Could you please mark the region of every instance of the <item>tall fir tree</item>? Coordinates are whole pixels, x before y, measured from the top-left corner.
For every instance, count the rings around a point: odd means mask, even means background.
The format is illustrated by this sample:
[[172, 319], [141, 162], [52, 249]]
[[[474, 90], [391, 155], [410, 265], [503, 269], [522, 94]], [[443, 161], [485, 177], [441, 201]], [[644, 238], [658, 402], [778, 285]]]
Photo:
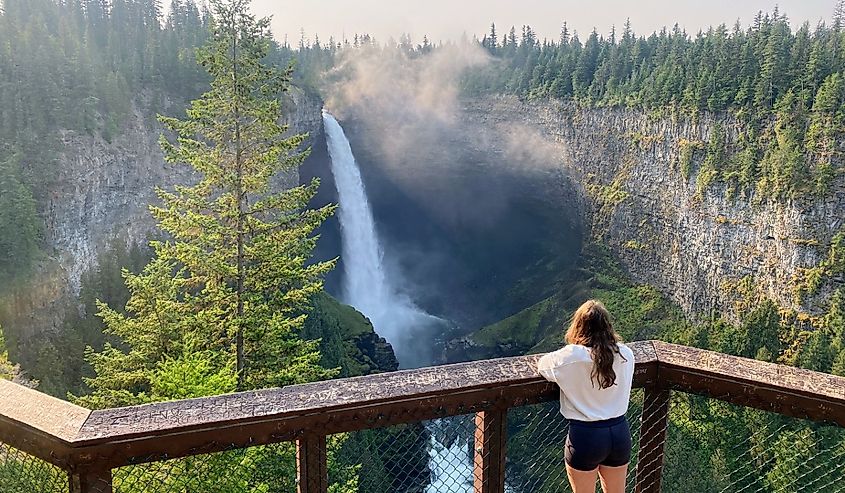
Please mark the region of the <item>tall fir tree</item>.
[[286, 127], [281, 124], [280, 94], [286, 89], [291, 72], [268, 67], [263, 62], [270, 47], [269, 19], [257, 19], [247, 11], [249, 0], [213, 0], [213, 30], [208, 44], [197, 57], [212, 79], [210, 90], [191, 103], [186, 119], [159, 117], [172, 134], [160, 139], [168, 162], [188, 164], [200, 177], [196, 186], [176, 186], [173, 191], [157, 190], [163, 205], [150, 207], [162, 230], [173, 239], [153, 243], [154, 258], [140, 274], [123, 273], [131, 295], [124, 313], [100, 303], [100, 313], [108, 333], [124, 341], [126, 350], [107, 344], [102, 352], [89, 351], [87, 356], [97, 375], [87, 381], [93, 393], [78, 400], [90, 406], [100, 407], [291, 384], [324, 378], [332, 374], [320, 367], [316, 341], [304, 341], [298, 337], [310, 298], [322, 289], [322, 276], [332, 267], [332, 263], [307, 263], [317, 240], [312, 233], [332, 212], [332, 207], [310, 210], [306, 206], [317, 190], [318, 181], [276, 193], [271, 188], [271, 179], [279, 173], [292, 173], [306, 156], [300, 150], [305, 135], [285, 137]]

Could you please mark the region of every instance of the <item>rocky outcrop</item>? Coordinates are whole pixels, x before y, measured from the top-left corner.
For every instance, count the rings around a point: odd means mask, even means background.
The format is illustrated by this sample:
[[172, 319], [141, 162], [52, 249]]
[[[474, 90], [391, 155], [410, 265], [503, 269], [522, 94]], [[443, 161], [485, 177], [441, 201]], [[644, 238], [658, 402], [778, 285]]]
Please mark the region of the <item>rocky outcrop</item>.
[[302, 337], [311, 340], [319, 340], [323, 366], [327, 368], [339, 368], [341, 378], [397, 370], [399, 363], [390, 344], [376, 333], [370, 321], [363, 315], [352, 307], [341, 303], [323, 291], [312, 300], [313, 309], [309, 314], [302, 330]]
[[715, 310], [731, 313], [739, 296], [737, 285], [743, 278], [757, 293], [775, 300], [783, 306], [814, 312], [818, 299], [797, 303], [793, 295], [794, 280], [802, 269], [817, 264], [832, 236], [842, 229], [845, 218], [845, 177], [840, 175], [827, 198], [790, 201], [755, 200], [754, 196], [727, 198], [724, 188], [716, 183], [698, 195], [695, 180], [695, 165], [691, 177], [685, 178], [679, 168], [679, 142], [685, 140], [707, 142], [717, 120], [729, 131], [736, 126], [729, 118], [705, 115], [696, 119], [655, 117], [642, 112], [622, 109], [582, 109], [560, 102], [523, 102], [506, 96], [465, 101], [466, 119], [483, 128], [496, 128], [501, 135], [512, 135], [517, 131], [540, 137], [539, 142], [552, 143], [562, 151], [549, 157], [549, 166], [564, 167], [579, 185], [593, 223], [593, 236], [604, 238], [637, 281], [654, 285], [682, 306], [687, 313], [698, 317]]

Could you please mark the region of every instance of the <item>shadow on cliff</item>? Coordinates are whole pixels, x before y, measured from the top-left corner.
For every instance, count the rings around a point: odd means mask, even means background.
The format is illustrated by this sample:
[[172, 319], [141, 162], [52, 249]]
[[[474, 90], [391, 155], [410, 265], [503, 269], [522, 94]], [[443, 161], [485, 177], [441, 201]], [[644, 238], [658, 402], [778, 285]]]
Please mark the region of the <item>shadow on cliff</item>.
[[[527, 162], [522, 166], [505, 165], [502, 149], [492, 144], [470, 143], [452, 128], [444, 128], [438, 139], [442, 144], [439, 148], [424, 145], [415, 150], [407, 150], [399, 160], [375, 144], [366, 124], [353, 119], [343, 123], [361, 169], [385, 252], [387, 266], [400, 286], [426, 311], [457, 323], [460, 333], [500, 320], [548, 296], [553, 289], [546, 281], [559, 277], [560, 272], [575, 268], [584, 238], [580, 206], [568, 198], [577, 195], [565, 193], [571, 186], [565, 177]], [[319, 177], [322, 183], [315, 205], [338, 201], [324, 135], [319, 135], [301, 173], [301, 181]], [[340, 230], [336, 217], [323, 224], [316, 254], [320, 260], [338, 257], [341, 251]], [[343, 272], [341, 265], [326, 278], [327, 291], [339, 294]]]

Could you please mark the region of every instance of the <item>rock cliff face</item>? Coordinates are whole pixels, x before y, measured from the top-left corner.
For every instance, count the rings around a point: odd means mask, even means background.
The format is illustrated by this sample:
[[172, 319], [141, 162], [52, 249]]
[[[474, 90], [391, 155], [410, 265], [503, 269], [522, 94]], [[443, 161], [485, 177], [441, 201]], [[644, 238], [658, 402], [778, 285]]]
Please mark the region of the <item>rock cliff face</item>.
[[[0, 302], [0, 323], [23, 338], [29, 334], [55, 329], [61, 324], [67, 304], [79, 291], [81, 274], [96, 266], [98, 255], [115, 242], [127, 245], [144, 243], [152, 236], [157, 234], [154, 222], [148, 211], [148, 204], [156, 202], [155, 187], [189, 183], [194, 179], [186, 166], [165, 164], [158, 142], [161, 129], [155, 122], [136, 112], [127, 121], [120, 135], [109, 143], [98, 137], [68, 133], [63, 136], [64, 149], [56, 161], [54, 184], [48, 192], [49, 200], [44, 212], [46, 227], [47, 258], [42, 261], [35, 275], [16, 286]], [[321, 116], [322, 100], [293, 88], [285, 99], [284, 110], [291, 133], [308, 132], [312, 139], [321, 132]], [[278, 186], [297, 184], [298, 176], [293, 175], [280, 178]]]
[[772, 298], [783, 306], [814, 312], [818, 300], [809, 300], [799, 307], [792, 294], [794, 279], [801, 269], [816, 265], [833, 235], [842, 230], [845, 219], [845, 178], [840, 174], [826, 199], [785, 202], [757, 201], [752, 197], [726, 198], [725, 189], [716, 183], [701, 195], [696, 193], [695, 174], [698, 162], [693, 161], [693, 172], [687, 180], [679, 169], [679, 140], [707, 141], [717, 119], [728, 132], [736, 124], [726, 117], [704, 116], [694, 121], [686, 118], [656, 118], [639, 111], [616, 109], [583, 110], [559, 102], [525, 103], [512, 98], [500, 97], [465, 101], [466, 119], [476, 125], [511, 135], [519, 128], [541, 142], [552, 143], [562, 151], [549, 157], [549, 166], [562, 166], [571, 174], [586, 202], [594, 236], [603, 237], [637, 281], [654, 285], [681, 305], [687, 313], [698, 317], [716, 309], [731, 313], [738, 298], [737, 283], [745, 278], [757, 293]]
[[[455, 125], [418, 148], [425, 150], [425, 166], [412, 166], [424, 156], [405, 152], [395, 168], [371, 178], [374, 205], [378, 205], [380, 190], [405, 190], [402, 200], [419, 198], [419, 214], [395, 218], [396, 228], [389, 228], [391, 217], [378, 218], [401, 247], [400, 237], [448, 238], [468, 250], [467, 257], [513, 243], [501, 256], [513, 259], [528, 247], [512, 239], [529, 238], [536, 245], [539, 232], [529, 228], [511, 231], [513, 223], [541, 225], [557, 245], [580, 243], [577, 232], [583, 215], [592, 226], [592, 235], [604, 238], [636, 280], [654, 285], [694, 316], [717, 310], [731, 312], [738, 297], [736, 286], [741, 279], [751, 280], [757, 292], [777, 300], [781, 305], [813, 312], [814, 299], [799, 307], [792, 296], [794, 275], [818, 262], [833, 234], [842, 229], [845, 218], [845, 179], [840, 175], [826, 200], [786, 202], [755, 201], [753, 197], [727, 198], [719, 184], [697, 195], [694, 170], [688, 179], [679, 171], [679, 140], [707, 141], [718, 117], [656, 118], [641, 112], [616, 109], [585, 110], [557, 102], [526, 103], [506, 96], [464, 100]], [[160, 129], [137, 113], [112, 143], [88, 136], [64, 135], [65, 148], [56, 164], [56, 175], [45, 214], [48, 255], [37, 273], [0, 300], [0, 323], [21, 335], [60, 327], [65, 306], [77, 291], [81, 274], [96, 265], [98, 254], [115, 241], [127, 244], [145, 242], [155, 230], [146, 205], [155, 201], [154, 186], [192, 181], [186, 167], [165, 165], [157, 141]], [[295, 90], [290, 93], [285, 109], [293, 132], [310, 132], [311, 142], [320, 137], [322, 123], [320, 99]], [[357, 155], [366, 161], [386, 161], [368, 133], [365, 114], [347, 123]], [[567, 226], [533, 217], [550, 206], [571, 225]], [[530, 175], [519, 194], [503, 186]], [[281, 186], [297, 182], [296, 175], [283, 178]], [[419, 260], [420, 270], [431, 274], [431, 266]], [[734, 123], [723, 117], [722, 126], [730, 131]], [[439, 227], [424, 228], [426, 218]], [[456, 169], [456, 160], [472, 164]], [[503, 231], [502, 239], [489, 232]], [[474, 236], [488, 240], [472, 243]], [[494, 205], [503, 211], [489, 213]]]

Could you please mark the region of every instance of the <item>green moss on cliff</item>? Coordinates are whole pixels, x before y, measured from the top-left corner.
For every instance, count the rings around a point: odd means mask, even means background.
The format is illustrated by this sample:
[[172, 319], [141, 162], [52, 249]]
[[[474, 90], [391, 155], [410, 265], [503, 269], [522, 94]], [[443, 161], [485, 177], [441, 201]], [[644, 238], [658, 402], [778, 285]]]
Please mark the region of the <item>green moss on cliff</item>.
[[833, 236], [824, 258], [813, 268], [802, 269], [795, 277], [793, 291], [797, 302], [803, 300], [805, 296], [817, 294], [824, 283], [833, 279], [837, 279], [845, 277], [845, 232], [841, 232]]
[[555, 327], [564, 327], [564, 314], [571, 310], [561, 302], [560, 296], [556, 295], [545, 299], [497, 323], [484, 327], [471, 336], [472, 341], [477, 345], [495, 352], [499, 352], [498, 356], [523, 353], [527, 349], [532, 352], [539, 352], [553, 348], [560, 345], [562, 340], [558, 331], [557, 337], [551, 333]]
[[631, 282], [623, 269], [604, 246], [592, 244], [585, 248], [582, 264], [579, 269], [560, 274], [560, 288], [554, 294], [497, 323], [484, 327], [473, 333], [467, 338], [468, 346], [455, 351], [464, 351], [471, 359], [550, 351], [563, 345], [563, 336], [569, 317], [582, 302], [589, 298], [601, 299], [613, 315], [616, 328], [625, 340], [660, 339], [673, 339], [687, 330], [687, 323], [680, 309], [658, 292], [654, 287]]
[[678, 143], [679, 152], [678, 165], [679, 170], [685, 179], [689, 179], [692, 172], [693, 160], [695, 152], [704, 148], [704, 143], [700, 141], [692, 141], [685, 139], [680, 139]]

